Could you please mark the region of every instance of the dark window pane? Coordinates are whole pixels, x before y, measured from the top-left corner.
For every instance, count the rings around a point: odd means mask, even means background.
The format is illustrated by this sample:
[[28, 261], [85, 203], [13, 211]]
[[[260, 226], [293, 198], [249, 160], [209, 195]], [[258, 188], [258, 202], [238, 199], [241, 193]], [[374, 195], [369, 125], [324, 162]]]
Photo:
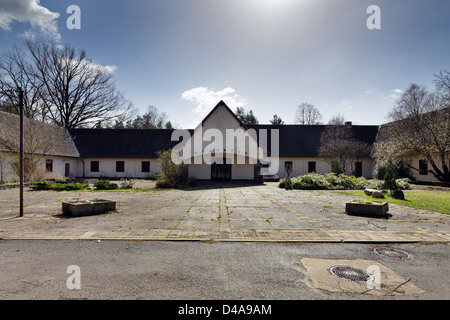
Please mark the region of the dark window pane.
[[150, 172], [150, 161], [142, 161], [142, 172], [146, 172], [146, 173]]
[[315, 161], [312, 161], [308, 162], [308, 173], [316, 172], [316, 163]]
[[53, 160], [49, 159], [47, 160], [46, 161], [46, 171], [49, 172], [53, 172]]
[[428, 164], [427, 160], [419, 160], [419, 174], [422, 175], [428, 175]]
[[124, 172], [125, 170], [124, 171], [125, 162], [123, 161], [116, 161], [116, 172]]
[[91, 170], [89, 171], [94, 172], [99, 172], [99, 161], [92, 161], [90, 162], [91, 166]]
[[356, 162], [355, 165], [355, 177], [361, 177], [362, 175], [362, 162]]

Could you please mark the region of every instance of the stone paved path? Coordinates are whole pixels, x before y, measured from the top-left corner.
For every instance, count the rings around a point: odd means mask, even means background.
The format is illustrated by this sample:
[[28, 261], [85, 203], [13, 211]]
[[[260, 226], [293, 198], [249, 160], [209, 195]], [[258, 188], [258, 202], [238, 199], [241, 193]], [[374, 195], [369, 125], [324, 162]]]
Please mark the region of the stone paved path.
[[[390, 204], [389, 218], [374, 218], [351, 216], [345, 214], [345, 203], [355, 198], [335, 191], [304, 191], [296, 190], [288, 191], [278, 188], [276, 183], [267, 183], [263, 185], [249, 185], [225, 183], [209, 183], [190, 190], [154, 190], [143, 192], [94, 192], [90, 191], [78, 192], [25, 192], [25, 213], [23, 218], [18, 218], [18, 189], [0, 191], [0, 239], [76, 239], [97, 240], [106, 239], [163, 240], [242, 241], [294, 241], [317, 242], [445, 242], [450, 241], [450, 216], [448, 215]], [[118, 201], [118, 212], [100, 216], [77, 218], [69, 218], [61, 216], [61, 202], [75, 198], [90, 199], [105, 199]]]

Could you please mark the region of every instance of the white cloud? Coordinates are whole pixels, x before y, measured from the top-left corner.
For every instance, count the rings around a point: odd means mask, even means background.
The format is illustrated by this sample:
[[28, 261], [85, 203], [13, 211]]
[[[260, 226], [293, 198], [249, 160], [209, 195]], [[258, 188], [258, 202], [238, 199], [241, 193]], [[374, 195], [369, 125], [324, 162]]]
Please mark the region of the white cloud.
[[58, 31], [57, 20], [60, 16], [58, 12], [53, 12], [40, 5], [40, 0], [0, 0], [0, 29], [8, 31], [12, 31], [12, 25], [14, 22], [25, 23], [29, 23], [33, 29], [24, 32], [20, 36], [33, 39], [36, 35], [38, 33], [43, 36], [49, 36], [58, 41], [61, 37]]
[[364, 94], [370, 94], [374, 93], [377, 89], [373, 87], [367, 87], [364, 92]]
[[93, 62], [89, 62], [89, 67], [93, 69], [94, 70], [99, 70], [103, 72], [108, 74], [113, 73], [117, 70], [118, 67], [114, 65], [103, 65], [97, 64]]
[[388, 95], [393, 99], [398, 99], [401, 95], [403, 92], [403, 90], [399, 89], [395, 89], [390, 91], [392, 92]]
[[[80, 68], [84, 68], [92, 70], [93, 72], [100, 71], [107, 74], [111, 74], [115, 72], [116, 71], [118, 67], [114, 65], [103, 65], [95, 63], [90, 60], [83, 60], [79, 67]], [[76, 63], [80, 63], [76, 60], [60, 60], [61, 64], [65, 66], [66, 61], [68, 61], [71, 66], [75, 67]]]
[[339, 109], [344, 109], [342, 108], [348, 109], [352, 109], [353, 107], [350, 101], [345, 99], [341, 101], [338, 105]]
[[186, 101], [193, 102], [197, 105], [193, 110], [196, 115], [202, 116], [206, 116], [217, 104], [222, 99], [232, 110], [238, 106], [245, 106], [247, 101], [235, 93], [235, 89], [228, 87], [222, 90], [216, 90], [212, 88], [204, 87], [198, 87], [182, 92], [182, 99]]

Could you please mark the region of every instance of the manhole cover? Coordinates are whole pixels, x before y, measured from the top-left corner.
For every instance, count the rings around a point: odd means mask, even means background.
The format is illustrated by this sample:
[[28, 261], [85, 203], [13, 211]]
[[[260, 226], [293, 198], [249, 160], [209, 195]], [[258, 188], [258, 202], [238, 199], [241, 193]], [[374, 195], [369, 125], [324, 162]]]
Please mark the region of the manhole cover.
[[373, 275], [362, 269], [357, 268], [350, 266], [341, 265], [337, 266], [333, 266], [329, 268], [330, 273], [335, 276], [339, 278], [350, 282], [365, 283], [369, 282], [370, 281], [374, 281], [375, 279]]
[[409, 253], [405, 251], [399, 249], [387, 247], [378, 247], [374, 249], [374, 250], [377, 254], [400, 260], [407, 260], [412, 259], [412, 255]]

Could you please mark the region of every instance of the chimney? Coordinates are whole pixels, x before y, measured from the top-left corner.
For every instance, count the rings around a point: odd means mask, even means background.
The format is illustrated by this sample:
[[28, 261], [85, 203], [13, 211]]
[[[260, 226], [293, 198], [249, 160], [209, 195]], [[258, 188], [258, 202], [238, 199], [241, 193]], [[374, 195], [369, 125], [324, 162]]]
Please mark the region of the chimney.
[[352, 126], [352, 122], [351, 121], [347, 121], [346, 123], [345, 121], [345, 125], [347, 128], [351, 128]]

